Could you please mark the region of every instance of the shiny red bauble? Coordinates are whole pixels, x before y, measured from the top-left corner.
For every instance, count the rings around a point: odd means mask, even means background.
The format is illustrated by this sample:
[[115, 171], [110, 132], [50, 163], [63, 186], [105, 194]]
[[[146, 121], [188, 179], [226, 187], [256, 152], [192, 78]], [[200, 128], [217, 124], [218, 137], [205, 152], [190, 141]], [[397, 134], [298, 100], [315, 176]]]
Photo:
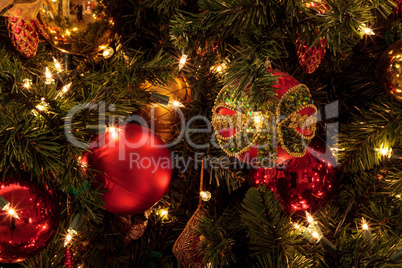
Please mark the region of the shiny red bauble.
[[18, 218], [13, 217], [5, 210], [0, 212], [0, 263], [13, 263], [22, 261], [37, 254], [40, 251], [45, 248], [52, 238], [57, 228], [59, 220], [59, 213], [56, 201], [53, 195], [50, 191], [44, 189], [37, 184], [29, 181], [24, 181], [16, 179], [6, 179], [6, 181], [0, 183], [0, 195], [11, 204], [8, 206], [16, 212]]
[[105, 191], [103, 198], [105, 210], [112, 213], [124, 215], [128, 215], [140, 213], [152, 207], [166, 193], [171, 180], [172, 166], [170, 154], [166, 146], [160, 138], [151, 130], [140, 125], [132, 124], [128, 124], [98, 137], [97, 141], [93, 145], [92, 152], [87, 154], [84, 160], [90, 169], [101, 171], [96, 173], [96, 181], [102, 184]]
[[278, 196], [285, 212], [290, 213], [294, 212], [298, 215], [303, 215], [307, 212], [314, 213], [320, 209], [329, 199], [332, 195], [336, 187], [337, 180], [336, 171], [336, 161], [329, 146], [323, 141], [316, 136], [311, 142], [307, 150], [306, 155], [300, 158], [293, 158], [281, 168], [273, 169], [255, 169], [251, 170], [249, 176], [251, 183], [255, 186], [264, 185]]

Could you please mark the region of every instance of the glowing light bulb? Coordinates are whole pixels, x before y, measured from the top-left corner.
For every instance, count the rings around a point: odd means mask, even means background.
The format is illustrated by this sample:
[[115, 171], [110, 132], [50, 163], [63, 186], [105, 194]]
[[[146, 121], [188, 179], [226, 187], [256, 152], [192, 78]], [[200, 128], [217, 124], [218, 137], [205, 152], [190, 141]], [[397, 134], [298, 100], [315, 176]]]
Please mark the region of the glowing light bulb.
[[54, 65], [57, 71], [60, 72], [63, 70], [61, 64], [54, 58], [53, 57], [54, 63]]
[[173, 100], [169, 100], [168, 105], [169, 107], [176, 108], [184, 107], [184, 106], [181, 102]]
[[45, 75], [46, 81], [45, 79], [45, 84], [49, 84], [47, 85], [54, 83], [54, 78], [53, 80], [52, 75], [47, 66], [46, 68]]
[[11, 208], [8, 210], [8, 214], [14, 217], [15, 218], [19, 219], [19, 217], [14, 209]]
[[374, 31], [370, 28], [366, 26], [367, 25], [363, 23], [359, 28], [361, 34], [364, 35], [375, 35]]
[[[41, 98], [41, 104], [40, 102], [37, 106], [36, 104], [36, 109], [40, 111], [47, 111], [48, 107], [48, 105], [45, 100], [45, 98]], [[37, 116], [39, 115], [37, 111], [35, 110], [33, 110], [34, 115]]]
[[29, 89], [30, 88], [32, 84], [32, 80], [30, 79], [23, 79], [23, 86], [27, 89]]
[[314, 220], [312, 216], [310, 215], [311, 214], [306, 211], [305, 213], [306, 213], [307, 220], [309, 223], [310, 224], [314, 224]]
[[210, 200], [212, 195], [211, 194], [209, 191], [201, 191], [200, 194], [201, 199], [206, 202], [207, 201], [209, 201]]
[[20, 219], [17, 213], [14, 209], [10, 207], [10, 203], [6, 202], [8, 203], [2, 208], [2, 210], [7, 212], [7, 214], [17, 219]]
[[180, 59], [179, 64], [179, 71], [183, 68], [186, 62], [188, 55], [184, 54], [183, 54]]
[[47, 66], [46, 69], [45, 73], [46, 79], [48, 79], [52, 78], [52, 76]]
[[118, 137], [118, 135], [121, 130], [119, 128], [113, 127], [108, 127], [107, 130], [110, 135], [113, 139], [117, 139]]
[[161, 218], [162, 218], [168, 215], [168, 210], [166, 209], [162, 209], [161, 211], [160, 209], [160, 214]]
[[386, 146], [381, 145], [381, 147], [379, 148], [374, 149], [381, 154], [383, 156], [388, 156], [386, 157], [391, 158], [392, 154], [392, 148], [384, 147]]
[[35, 107], [39, 110], [42, 111], [46, 110], [46, 107], [44, 105], [40, 104], [39, 104]]
[[110, 58], [114, 53], [114, 52], [113, 48], [109, 47], [108, 47], [104, 49], [103, 52], [103, 57], [106, 58]]
[[365, 230], [369, 230], [368, 224], [367, 223], [365, 219], [363, 217], [362, 219], [362, 229]]
[[316, 239], [319, 239], [320, 236], [319, 236], [318, 232], [314, 231], [314, 233], [313, 231], [311, 235]]
[[70, 83], [68, 84], [63, 86], [62, 90], [61, 90], [63, 94], [67, 93], [71, 87], [72, 83]]
[[71, 234], [67, 234], [65, 240], [65, 246], [67, 246], [71, 241], [73, 237]]

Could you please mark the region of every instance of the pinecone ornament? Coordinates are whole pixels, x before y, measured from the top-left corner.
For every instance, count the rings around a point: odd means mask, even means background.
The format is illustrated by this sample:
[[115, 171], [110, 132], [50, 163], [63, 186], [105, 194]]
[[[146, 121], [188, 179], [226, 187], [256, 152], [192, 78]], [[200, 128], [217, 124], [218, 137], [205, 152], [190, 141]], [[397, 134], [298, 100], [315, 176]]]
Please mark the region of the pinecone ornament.
[[298, 38], [296, 41], [297, 51], [298, 60], [303, 70], [308, 74], [313, 73], [319, 66], [326, 52], [326, 41], [325, 37], [320, 37], [318, 41], [314, 45], [310, 47], [303, 41]]
[[35, 22], [35, 20], [31, 19], [25, 19], [18, 17], [7, 17], [6, 22], [9, 34], [13, 44], [19, 52], [28, 58], [35, 56], [38, 48], [39, 40], [39, 36]]

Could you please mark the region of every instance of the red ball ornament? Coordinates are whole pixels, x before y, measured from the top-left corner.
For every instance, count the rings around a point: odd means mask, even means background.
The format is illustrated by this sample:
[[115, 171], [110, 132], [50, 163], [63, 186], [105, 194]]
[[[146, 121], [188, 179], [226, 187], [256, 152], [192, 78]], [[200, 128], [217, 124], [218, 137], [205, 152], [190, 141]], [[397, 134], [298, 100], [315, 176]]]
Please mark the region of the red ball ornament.
[[123, 127], [116, 129], [98, 137], [97, 141], [93, 144], [92, 153], [88, 153], [84, 159], [90, 168], [101, 172], [96, 174], [96, 181], [103, 184], [103, 186], [106, 191], [103, 196], [104, 205], [105, 210], [115, 214], [128, 215], [140, 213], [152, 207], [166, 193], [171, 180], [172, 166], [170, 154], [166, 146], [160, 138], [151, 130], [140, 125], [132, 124], [128, 124]]
[[315, 136], [316, 109], [314, 105], [308, 88], [286, 73], [273, 70], [272, 74], [278, 78], [274, 88], [275, 97], [267, 100], [263, 107], [251, 107], [248, 101], [248, 92], [243, 93], [240, 97], [232, 96], [230, 87], [222, 89], [215, 101], [212, 120], [218, 143], [228, 156], [234, 156], [243, 162], [248, 163], [254, 166], [271, 168], [294, 157], [302, 157], [305, 153], [308, 143]]
[[336, 161], [329, 146], [319, 138], [315, 137], [311, 142], [305, 155], [300, 158], [293, 158], [281, 169], [254, 169], [250, 170], [249, 177], [253, 186], [264, 185], [276, 194], [283, 206], [283, 209], [288, 213], [294, 212], [299, 215], [304, 215], [304, 211], [314, 213], [320, 209], [329, 199], [333, 193], [336, 187]]
[[30, 181], [24, 181], [16, 179], [6, 179], [6, 181], [0, 183], [0, 194], [4, 199], [10, 203], [9, 208], [15, 211], [16, 217], [11, 216], [10, 210], [6, 209], [0, 211], [0, 263], [13, 263], [22, 261], [35, 255], [40, 251], [45, 248], [52, 238], [57, 228], [59, 220], [58, 208], [53, 195], [51, 192]]

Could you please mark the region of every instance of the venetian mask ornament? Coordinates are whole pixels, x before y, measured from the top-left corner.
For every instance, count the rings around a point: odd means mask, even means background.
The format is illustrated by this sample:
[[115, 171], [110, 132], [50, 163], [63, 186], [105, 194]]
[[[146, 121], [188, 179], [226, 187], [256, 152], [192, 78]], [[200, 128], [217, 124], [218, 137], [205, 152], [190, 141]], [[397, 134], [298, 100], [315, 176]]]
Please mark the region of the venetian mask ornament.
[[279, 71], [273, 71], [273, 75], [278, 78], [274, 88], [275, 97], [269, 99], [260, 107], [252, 107], [249, 102], [248, 91], [234, 97], [231, 87], [223, 88], [217, 96], [213, 110], [212, 122], [218, 144], [228, 156], [236, 157], [243, 162], [259, 167], [272, 168], [294, 157], [301, 157], [305, 155], [307, 146], [315, 134], [317, 109], [313, 104], [310, 92], [307, 86], [300, 83], [290, 75]]

